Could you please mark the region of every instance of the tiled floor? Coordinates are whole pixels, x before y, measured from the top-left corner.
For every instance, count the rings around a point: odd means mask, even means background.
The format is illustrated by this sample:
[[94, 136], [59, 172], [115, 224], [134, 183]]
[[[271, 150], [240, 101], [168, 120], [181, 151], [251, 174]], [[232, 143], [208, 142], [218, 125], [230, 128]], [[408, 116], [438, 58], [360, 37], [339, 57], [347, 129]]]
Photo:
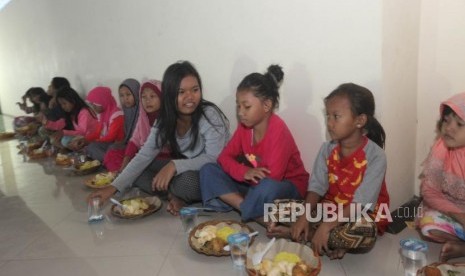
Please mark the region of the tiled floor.
[[[116, 219], [109, 214], [109, 206], [105, 207], [106, 220], [99, 224], [88, 224], [85, 198], [91, 190], [82, 183], [86, 176], [69, 176], [67, 171], [55, 166], [50, 158], [39, 162], [27, 160], [17, 153], [17, 140], [0, 141], [0, 275], [161, 275], [245, 275], [244, 272], [233, 268], [229, 257], [210, 257], [198, 254], [189, 247], [179, 219], [168, 214], [164, 209], [146, 218], [131, 221]], [[412, 230], [407, 229], [397, 235], [386, 234], [379, 239], [375, 247], [370, 253], [362, 255], [346, 255], [343, 260], [331, 261], [323, 257], [321, 275], [404, 275], [398, 252], [399, 239], [418, 235]], [[226, 214], [217, 214], [213, 213], [200, 217], [200, 222], [216, 218], [240, 219], [234, 212]], [[440, 246], [431, 243], [428, 257], [431, 262], [437, 259]], [[262, 242], [268, 241], [262, 228], [255, 223], [248, 223], [251, 227], [260, 231], [257, 241]], [[7, 128], [11, 125], [11, 119], [0, 116]]]

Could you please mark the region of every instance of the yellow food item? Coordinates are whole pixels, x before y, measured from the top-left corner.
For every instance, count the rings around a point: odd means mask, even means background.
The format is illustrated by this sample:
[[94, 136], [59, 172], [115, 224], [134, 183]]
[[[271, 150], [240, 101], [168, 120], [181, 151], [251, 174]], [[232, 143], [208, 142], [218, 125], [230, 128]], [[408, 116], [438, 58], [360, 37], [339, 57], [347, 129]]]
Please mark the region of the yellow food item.
[[212, 225], [207, 225], [199, 231], [196, 231], [195, 236], [195, 237], [200, 245], [200, 246], [204, 246], [205, 244], [206, 243], [216, 238], [217, 229], [218, 230], [216, 226]]
[[220, 238], [224, 241], [227, 242], [227, 239], [229, 235], [237, 233], [238, 232], [234, 229], [228, 226], [226, 226], [221, 228], [217, 231], [216, 236]]
[[41, 148], [33, 150], [33, 154], [38, 155], [38, 154], [42, 154], [43, 153], [43, 149]]
[[[272, 260], [268, 259], [264, 259], [256, 268], [259, 273], [259, 275], [264, 276], [294, 276], [293, 270], [297, 264], [305, 266], [301, 261], [300, 257], [296, 254], [284, 251], [280, 251]], [[299, 268], [300, 271], [306, 266], [301, 269]]]
[[301, 261], [300, 257], [298, 255], [284, 251], [281, 251], [283, 252], [279, 252], [274, 258], [273, 261], [277, 263], [277, 262], [284, 261], [291, 263], [297, 263]]
[[109, 173], [101, 173], [97, 174], [92, 182], [94, 185], [98, 186], [102, 186], [106, 185], [110, 183], [114, 180], [115, 176], [115, 174], [111, 172], [107, 172]]
[[148, 209], [150, 207], [149, 206], [144, 200], [140, 198], [136, 198], [136, 199], [125, 200], [121, 203], [126, 207], [121, 211], [123, 211], [123, 215], [138, 215], [143, 214], [144, 210]]
[[92, 160], [94, 161], [87, 161], [80, 166], [79, 165], [79, 170], [85, 170], [90, 168], [95, 167], [100, 165], [100, 161], [96, 160]]
[[68, 160], [68, 156], [65, 154], [58, 153], [56, 159], [56, 161], [64, 161]]

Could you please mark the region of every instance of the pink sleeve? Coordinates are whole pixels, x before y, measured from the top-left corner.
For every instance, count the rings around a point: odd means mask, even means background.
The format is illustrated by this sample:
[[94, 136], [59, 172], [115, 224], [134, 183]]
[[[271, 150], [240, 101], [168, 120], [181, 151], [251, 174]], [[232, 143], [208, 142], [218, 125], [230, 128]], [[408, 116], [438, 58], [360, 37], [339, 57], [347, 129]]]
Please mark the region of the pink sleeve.
[[426, 204], [430, 207], [441, 212], [462, 213], [464, 212], [444, 196], [443, 192], [439, 190], [436, 186], [429, 182], [428, 179], [424, 178], [421, 184], [421, 194]]
[[64, 120], [63, 118], [56, 121], [49, 121], [48, 119], [45, 125], [46, 130], [47, 129], [54, 130], [60, 130], [64, 128], [65, 126], [65, 118]]
[[78, 119], [77, 124], [73, 123], [74, 127], [74, 130], [65, 130], [64, 129], [63, 134], [67, 136], [85, 136], [89, 127], [89, 122], [92, 116], [90, 113], [86, 108], [82, 108], [78, 115]]
[[217, 161], [221, 166], [224, 171], [234, 179], [240, 182], [245, 182], [244, 177], [249, 168], [246, 166], [239, 163], [236, 159], [240, 154], [243, 154], [241, 146], [241, 128], [239, 125], [233, 136], [226, 146], [220, 154]]

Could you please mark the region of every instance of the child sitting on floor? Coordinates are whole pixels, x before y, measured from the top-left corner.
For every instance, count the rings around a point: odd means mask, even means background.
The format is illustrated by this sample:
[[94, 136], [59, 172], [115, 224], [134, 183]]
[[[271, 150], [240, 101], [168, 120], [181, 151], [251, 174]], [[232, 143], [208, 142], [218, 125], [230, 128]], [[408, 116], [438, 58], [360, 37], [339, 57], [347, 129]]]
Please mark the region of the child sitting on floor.
[[465, 109], [465, 93], [461, 93], [452, 97], [440, 105], [440, 120], [438, 124], [439, 137], [433, 146], [428, 157], [423, 165], [423, 172], [421, 178], [421, 194], [423, 198], [422, 214], [419, 221], [419, 226], [423, 235], [436, 242], [443, 243], [440, 258], [442, 262], [450, 259], [465, 256], [465, 235], [464, 231], [465, 223]]
[[[306, 202], [311, 207], [289, 228], [279, 225], [271, 224], [268, 230], [270, 235], [286, 235], [297, 241], [311, 241], [312, 248], [320, 254], [327, 254], [331, 259], [342, 258], [347, 251], [361, 253], [369, 250], [373, 247], [376, 240], [377, 232], [383, 233], [388, 222], [386, 217], [381, 216], [380, 220], [375, 223], [381, 204], [385, 204], [382, 210], [388, 213], [389, 196], [385, 185], [386, 159], [383, 149], [385, 140], [385, 134], [383, 128], [374, 116], [375, 108], [374, 97], [368, 89], [351, 83], [341, 85], [325, 98], [327, 128], [332, 140], [323, 144], [314, 163], [312, 175], [308, 187]], [[346, 218], [351, 217], [351, 204], [359, 204], [365, 207], [369, 207], [371, 219], [362, 218], [347, 222], [337, 219], [333, 221], [321, 221], [309, 223], [308, 218], [315, 218], [314, 214], [307, 214], [306, 212], [318, 211], [317, 206], [323, 202], [331, 205]]]
[[116, 148], [108, 150], [104, 158], [104, 166], [110, 171], [117, 171], [121, 172], [136, 154], [145, 142], [150, 132], [151, 127], [154, 125], [159, 114], [159, 110], [161, 106], [161, 81], [150, 80], [143, 83], [140, 89], [139, 94], [137, 97], [138, 111], [137, 122], [134, 122], [135, 126], [134, 131], [131, 131], [131, 135], [128, 140], [127, 144], [124, 148], [118, 149]]
[[240, 123], [231, 140], [218, 157], [218, 164], [211, 163], [204, 166], [200, 173], [201, 189], [204, 206], [220, 211], [239, 210], [243, 220], [255, 219], [261, 223], [264, 213], [264, 203], [272, 203], [275, 199], [288, 198], [300, 199], [304, 196], [309, 177], [308, 173], [305, 169], [298, 149], [291, 133], [285, 123], [274, 111], [278, 107], [279, 95], [278, 90], [284, 74], [280, 66], [274, 64], [268, 68], [267, 74], [253, 73], [245, 77], [238, 86], [236, 95], [237, 113]]

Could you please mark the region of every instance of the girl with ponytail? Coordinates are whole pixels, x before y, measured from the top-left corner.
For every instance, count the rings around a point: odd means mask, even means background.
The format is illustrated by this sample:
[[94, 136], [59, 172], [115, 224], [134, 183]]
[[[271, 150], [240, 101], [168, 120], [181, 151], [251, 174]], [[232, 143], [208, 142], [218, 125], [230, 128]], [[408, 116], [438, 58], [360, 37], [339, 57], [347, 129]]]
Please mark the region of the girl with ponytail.
[[[332, 259], [341, 259], [347, 251], [354, 253], [361, 253], [369, 251], [374, 245], [378, 234], [382, 234], [387, 226], [390, 215], [388, 207], [389, 197], [385, 184], [386, 158], [383, 148], [385, 141], [385, 133], [381, 125], [374, 116], [375, 106], [373, 94], [367, 88], [351, 83], [341, 85], [328, 95], [324, 100], [326, 111], [326, 122], [331, 141], [324, 143], [319, 152], [314, 164], [306, 199], [307, 207], [304, 214], [287, 230], [282, 226], [270, 225], [269, 232], [288, 236], [297, 241], [310, 241], [314, 250], [320, 254], [328, 255]], [[318, 222], [310, 222], [306, 220], [311, 215], [305, 213], [311, 210], [317, 210], [317, 206], [322, 203], [332, 205], [337, 213], [343, 215], [345, 219], [339, 218], [334, 221], [323, 220]], [[368, 209], [368, 214], [371, 219], [364, 217], [359, 218], [359, 214], [354, 207], [362, 207]]]
[[274, 113], [279, 101], [279, 87], [283, 79], [284, 73], [279, 65], [271, 65], [265, 74], [253, 73], [246, 76], [238, 86], [236, 94], [237, 115], [240, 122], [231, 140], [218, 157], [218, 164], [214, 163], [205, 165], [200, 172], [200, 179], [203, 204], [218, 211], [228, 211], [235, 209], [239, 211], [244, 221], [255, 219], [261, 222], [264, 214], [264, 203], [272, 203], [275, 199], [288, 198], [301, 199], [305, 194], [309, 176], [305, 169], [298, 149], [291, 133], [282, 119]]

